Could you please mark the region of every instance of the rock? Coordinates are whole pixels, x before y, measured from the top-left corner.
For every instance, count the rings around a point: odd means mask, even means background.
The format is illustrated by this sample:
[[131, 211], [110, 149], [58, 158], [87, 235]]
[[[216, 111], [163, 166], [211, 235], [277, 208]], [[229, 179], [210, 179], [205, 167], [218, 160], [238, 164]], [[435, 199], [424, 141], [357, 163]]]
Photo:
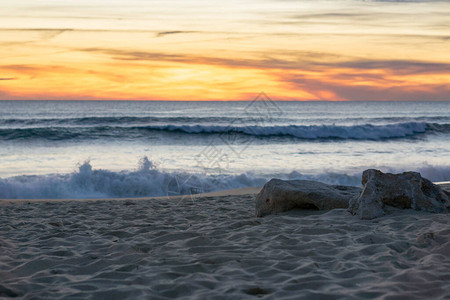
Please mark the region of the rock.
[[428, 233], [423, 233], [418, 236], [416, 240], [418, 244], [422, 245], [423, 246], [428, 246], [432, 244], [432, 243], [435, 239], [435, 234], [432, 232], [426, 232]]
[[361, 219], [373, 219], [381, 216], [385, 214], [385, 206], [390, 206], [400, 208], [409, 208], [436, 213], [442, 213], [447, 211], [450, 206], [449, 197], [445, 194], [441, 188], [425, 178], [421, 177], [420, 173], [414, 172], [406, 172], [399, 174], [382, 173], [380, 170], [370, 169], [363, 172], [362, 178], [363, 190], [358, 198], [355, 198], [350, 201], [349, 211], [354, 215], [358, 215]]
[[53, 222], [49, 222], [49, 225], [51, 225], [55, 227], [60, 227], [64, 225], [62, 221], [57, 221]]
[[255, 208], [257, 217], [261, 217], [266, 215], [290, 210], [295, 208], [308, 209], [330, 210], [336, 208], [348, 208], [349, 200], [354, 197], [358, 197], [361, 191], [359, 187], [341, 186], [334, 186], [325, 184], [320, 182], [303, 180], [292, 180], [286, 181], [278, 179], [273, 179], [266, 183], [256, 198]]
[[439, 184], [439, 185], [443, 190], [446, 195], [450, 197], [450, 183], [441, 183], [443, 184]]

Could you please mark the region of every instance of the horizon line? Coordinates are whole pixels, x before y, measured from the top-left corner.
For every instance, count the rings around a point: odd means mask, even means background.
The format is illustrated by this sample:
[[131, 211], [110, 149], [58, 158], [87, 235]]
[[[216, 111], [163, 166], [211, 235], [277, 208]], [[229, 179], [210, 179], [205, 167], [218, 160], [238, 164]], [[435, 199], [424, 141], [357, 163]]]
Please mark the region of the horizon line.
[[[124, 101], [145, 102], [202, 102], [250, 102], [255, 101], [257, 97], [253, 99], [249, 99], [243, 100], [244, 99], [232, 100], [194, 100], [184, 100], [172, 99], [168, 100], [154, 99], [0, 99], [0, 103], [2, 101], [92, 101], [115, 101], [120, 102], [118, 101], [126, 102]], [[446, 100], [326, 100], [322, 99], [318, 100], [278, 100], [270, 98], [270, 101], [279, 102], [450, 102], [450, 99]], [[263, 99], [259, 101], [264, 101]]]

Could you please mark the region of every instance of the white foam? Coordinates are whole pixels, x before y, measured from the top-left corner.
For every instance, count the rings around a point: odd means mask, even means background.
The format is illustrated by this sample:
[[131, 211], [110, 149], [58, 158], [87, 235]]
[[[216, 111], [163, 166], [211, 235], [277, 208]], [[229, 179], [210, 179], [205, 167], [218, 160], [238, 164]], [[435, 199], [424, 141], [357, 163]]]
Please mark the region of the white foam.
[[[61, 174], [26, 176], [17, 176], [4, 179], [0, 179], [0, 199], [50, 199], [140, 197], [184, 195], [202, 193], [264, 185], [268, 180], [274, 177], [293, 180], [315, 180], [330, 184], [359, 186], [361, 181], [361, 173], [365, 168], [361, 168], [357, 170], [339, 172], [327, 170], [318, 174], [303, 174], [297, 171], [281, 174], [271, 174], [257, 175], [251, 172], [239, 174], [222, 174], [216, 175], [178, 171], [169, 172], [157, 169], [147, 157], [143, 157], [140, 161], [138, 170], [117, 172], [100, 169], [93, 169], [89, 161], [79, 165], [78, 171], [68, 174]], [[384, 167], [378, 167], [384, 172], [398, 173], [411, 170], [420, 172], [424, 177], [434, 181], [445, 181], [450, 179], [450, 166], [433, 166], [425, 163], [421, 166], [414, 169], [403, 167], [390, 168]]]
[[184, 125], [147, 126], [148, 129], [173, 131], [177, 131], [187, 133], [226, 133], [233, 132], [257, 136], [290, 136], [303, 139], [354, 139], [361, 140], [366, 139], [373, 140], [377, 140], [393, 138], [401, 138], [413, 136], [416, 134], [421, 134], [426, 132], [428, 127], [427, 123], [419, 122], [408, 122], [404, 123], [400, 123], [381, 125], [374, 125], [370, 124], [346, 126], [332, 125], [312, 125], [308, 126], [300, 125], [272, 126], [210, 126], [196, 125], [192, 126]]

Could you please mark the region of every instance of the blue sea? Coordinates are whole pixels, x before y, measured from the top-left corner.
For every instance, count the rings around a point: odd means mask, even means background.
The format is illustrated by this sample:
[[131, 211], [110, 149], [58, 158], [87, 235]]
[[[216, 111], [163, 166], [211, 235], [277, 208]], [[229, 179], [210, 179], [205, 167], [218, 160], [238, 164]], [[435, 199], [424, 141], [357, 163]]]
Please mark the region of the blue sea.
[[0, 101], [0, 198], [92, 198], [165, 196], [198, 193], [262, 185], [272, 177], [287, 179], [310, 179], [332, 184], [360, 185], [362, 170], [374, 168], [389, 172], [416, 171], [433, 181], [450, 181], [450, 102], [275, 102], [262, 93], [254, 101], [242, 102], [97, 101]]

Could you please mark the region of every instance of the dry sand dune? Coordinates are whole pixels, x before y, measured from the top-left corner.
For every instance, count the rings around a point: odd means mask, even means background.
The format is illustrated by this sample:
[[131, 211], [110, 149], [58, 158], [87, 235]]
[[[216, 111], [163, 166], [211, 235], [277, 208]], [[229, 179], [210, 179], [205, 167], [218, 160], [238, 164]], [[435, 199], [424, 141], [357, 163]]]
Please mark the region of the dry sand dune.
[[362, 221], [341, 209], [326, 212], [308, 211], [293, 211], [263, 218], [254, 218], [254, 190], [245, 191], [228, 192], [229, 196], [207, 195], [189, 198], [106, 201], [26, 201], [0, 206], [0, 296], [45, 299], [63, 298], [122, 299], [170, 299], [176, 297], [203, 299], [239, 299], [243, 298], [292, 299], [354, 299], [369, 298], [392, 299], [450, 299], [450, 219], [448, 214], [434, 214], [412, 211], [397, 211], [391, 215], [370, 221]]

